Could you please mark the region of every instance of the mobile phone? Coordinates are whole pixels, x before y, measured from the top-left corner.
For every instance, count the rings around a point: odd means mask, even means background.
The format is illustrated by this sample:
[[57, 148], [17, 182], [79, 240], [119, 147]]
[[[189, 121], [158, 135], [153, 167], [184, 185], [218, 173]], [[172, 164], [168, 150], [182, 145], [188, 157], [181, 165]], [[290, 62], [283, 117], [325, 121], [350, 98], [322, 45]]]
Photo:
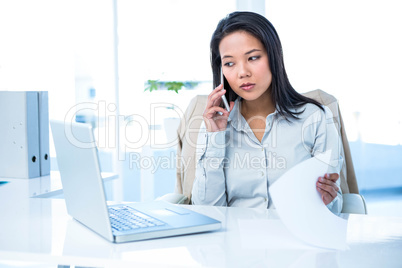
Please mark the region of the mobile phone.
[[[221, 95], [223, 96], [221, 97], [225, 107], [228, 112], [230, 111], [230, 108], [226, 98], [225, 95]], [[223, 84], [223, 86], [222, 90], [224, 90], [224, 78], [223, 74], [222, 65], [220, 71], [221, 71], [220, 80], [221, 84]]]

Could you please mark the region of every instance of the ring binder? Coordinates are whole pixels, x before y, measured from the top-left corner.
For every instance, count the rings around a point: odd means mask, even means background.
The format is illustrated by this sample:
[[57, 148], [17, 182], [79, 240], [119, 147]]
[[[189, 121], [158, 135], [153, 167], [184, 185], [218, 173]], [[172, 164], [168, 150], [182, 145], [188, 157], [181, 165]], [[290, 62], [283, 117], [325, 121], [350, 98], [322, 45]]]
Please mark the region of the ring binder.
[[23, 178], [30, 178], [42, 176], [50, 174], [49, 143], [48, 95], [46, 91], [0, 91], [0, 177]]

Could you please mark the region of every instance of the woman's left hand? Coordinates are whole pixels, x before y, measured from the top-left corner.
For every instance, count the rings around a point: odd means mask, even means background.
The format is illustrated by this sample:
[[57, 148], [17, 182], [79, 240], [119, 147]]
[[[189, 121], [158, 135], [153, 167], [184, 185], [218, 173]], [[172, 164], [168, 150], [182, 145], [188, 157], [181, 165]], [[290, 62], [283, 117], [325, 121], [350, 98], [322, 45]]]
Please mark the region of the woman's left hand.
[[319, 177], [316, 184], [316, 187], [318, 191], [321, 195], [321, 197], [325, 205], [327, 205], [333, 201], [336, 196], [337, 198], [337, 193], [339, 189], [337, 185], [336, 186], [336, 182], [339, 178], [339, 174], [335, 173], [329, 174], [328, 173], [323, 176], [325, 177]]

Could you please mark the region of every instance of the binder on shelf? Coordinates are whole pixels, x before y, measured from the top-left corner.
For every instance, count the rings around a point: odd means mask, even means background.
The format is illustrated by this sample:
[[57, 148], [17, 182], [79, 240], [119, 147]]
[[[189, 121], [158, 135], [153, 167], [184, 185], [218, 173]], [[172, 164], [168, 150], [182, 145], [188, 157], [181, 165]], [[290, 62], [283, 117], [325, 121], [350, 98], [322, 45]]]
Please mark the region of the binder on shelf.
[[39, 108], [38, 112], [39, 116], [39, 142], [40, 164], [40, 176], [50, 175], [50, 165], [49, 142], [49, 123], [48, 100], [48, 91], [38, 91]]
[[[50, 171], [48, 113], [47, 92], [28, 91], [24, 92], [20, 91], [0, 91], [0, 177], [21, 178], [30, 178], [48, 175]], [[42, 161], [47, 154], [47, 160]]]

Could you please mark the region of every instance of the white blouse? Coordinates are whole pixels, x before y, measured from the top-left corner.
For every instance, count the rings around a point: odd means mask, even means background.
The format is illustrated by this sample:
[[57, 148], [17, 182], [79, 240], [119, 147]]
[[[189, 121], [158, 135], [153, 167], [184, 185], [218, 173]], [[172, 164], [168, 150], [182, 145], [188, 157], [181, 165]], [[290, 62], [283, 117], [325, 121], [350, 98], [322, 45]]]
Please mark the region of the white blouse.
[[[289, 169], [301, 162], [327, 150], [332, 150], [331, 161], [328, 165], [328, 173], [340, 173], [343, 161], [341, 154], [343, 147], [330, 109], [324, 106], [325, 112], [313, 104], [307, 104], [295, 111], [303, 111], [296, 119], [283, 117], [276, 111], [266, 117], [266, 127], [261, 143], [257, 138], [240, 112], [241, 100], [240, 98], [235, 101], [235, 105], [229, 117], [226, 131], [207, 132], [203, 122], [199, 133], [196, 152], [197, 161], [196, 174], [192, 192], [192, 203], [199, 205], [208, 205], [273, 208], [274, 204], [270, 198], [268, 188]], [[334, 213], [339, 213], [342, 208], [342, 197], [340, 187], [340, 179], [337, 182], [339, 189], [337, 196], [327, 207]]]

